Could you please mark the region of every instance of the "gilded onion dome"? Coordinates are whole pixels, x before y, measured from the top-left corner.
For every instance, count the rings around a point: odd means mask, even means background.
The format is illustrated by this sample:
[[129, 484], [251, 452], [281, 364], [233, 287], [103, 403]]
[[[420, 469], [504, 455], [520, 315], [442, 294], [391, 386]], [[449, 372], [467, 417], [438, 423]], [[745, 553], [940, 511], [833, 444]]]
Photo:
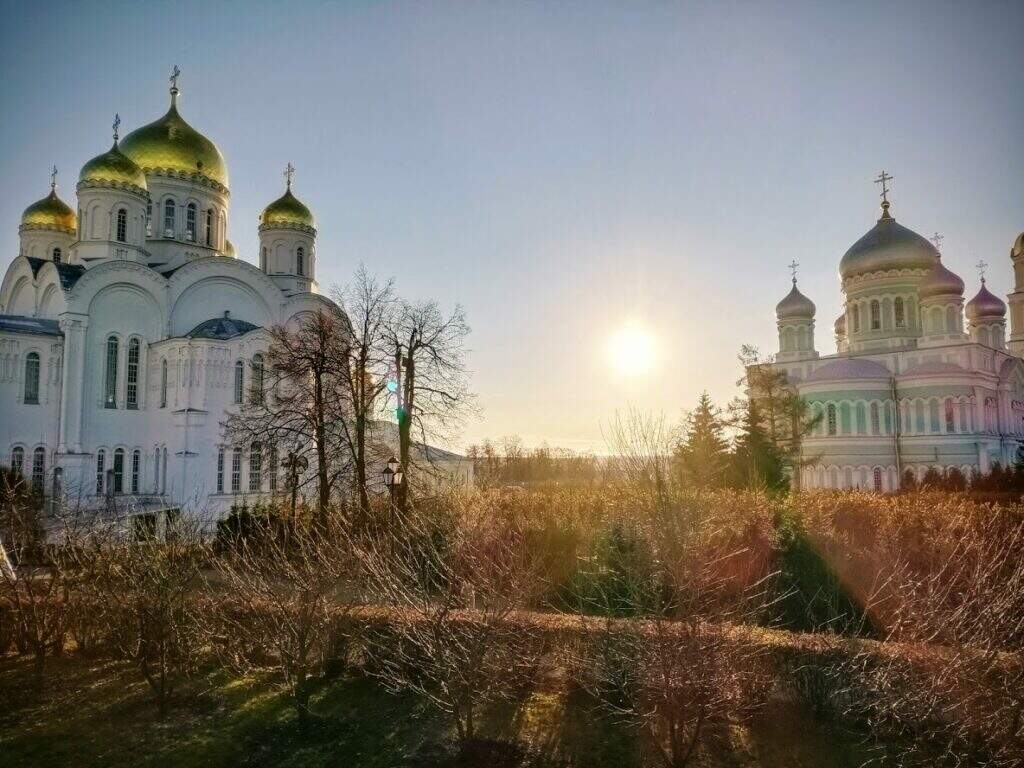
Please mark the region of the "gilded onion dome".
[[91, 182], [116, 186], [132, 186], [143, 192], [147, 190], [146, 178], [141, 168], [120, 150], [116, 138], [110, 150], [90, 160], [82, 167], [79, 177], [79, 182]]
[[315, 228], [315, 220], [310, 210], [292, 194], [289, 184], [284, 195], [271, 203], [261, 213], [259, 221], [261, 227], [302, 227]]
[[843, 279], [881, 271], [913, 269], [930, 269], [940, 257], [935, 247], [921, 235], [899, 224], [889, 213], [889, 201], [883, 198], [882, 215], [877, 224], [849, 248], [842, 258], [840, 264], [840, 274]]
[[990, 292], [989, 292], [983, 280], [981, 287], [977, 294], [966, 304], [965, 313], [969, 320], [976, 320], [984, 318], [1004, 318], [1006, 313], [1006, 306], [1004, 302]]
[[791, 290], [776, 306], [776, 313], [778, 320], [813, 319], [816, 309], [813, 302], [799, 291], [794, 278]]
[[178, 88], [174, 86], [171, 90], [172, 101], [168, 112], [159, 119], [128, 134], [121, 143], [121, 151], [148, 174], [183, 175], [192, 178], [206, 180], [226, 189], [229, 182], [225, 160], [216, 145], [189, 125], [179, 114], [176, 107]]
[[940, 259], [921, 282], [918, 289], [920, 298], [925, 299], [940, 296], [962, 296], [964, 291], [964, 283], [962, 279], [943, 265]]
[[21, 220], [21, 227], [25, 228], [47, 230], [54, 230], [73, 234], [77, 228], [77, 217], [74, 211], [56, 195], [55, 183], [51, 183], [51, 192], [44, 198], [33, 203], [24, 210]]

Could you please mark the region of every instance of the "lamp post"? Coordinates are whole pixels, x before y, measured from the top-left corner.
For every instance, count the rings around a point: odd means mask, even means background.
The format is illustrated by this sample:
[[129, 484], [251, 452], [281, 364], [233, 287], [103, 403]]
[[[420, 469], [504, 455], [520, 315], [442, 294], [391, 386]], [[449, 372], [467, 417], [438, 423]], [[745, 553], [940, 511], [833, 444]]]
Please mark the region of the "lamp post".
[[403, 473], [401, 469], [399, 461], [392, 455], [388, 461], [385, 468], [382, 473], [385, 484], [388, 488], [392, 504], [393, 506], [396, 489], [400, 486], [403, 480]]
[[288, 471], [289, 483], [291, 487], [291, 516], [294, 521], [296, 512], [297, 496], [297, 490], [299, 479], [299, 475], [308, 468], [308, 461], [305, 457], [290, 451], [283, 464]]

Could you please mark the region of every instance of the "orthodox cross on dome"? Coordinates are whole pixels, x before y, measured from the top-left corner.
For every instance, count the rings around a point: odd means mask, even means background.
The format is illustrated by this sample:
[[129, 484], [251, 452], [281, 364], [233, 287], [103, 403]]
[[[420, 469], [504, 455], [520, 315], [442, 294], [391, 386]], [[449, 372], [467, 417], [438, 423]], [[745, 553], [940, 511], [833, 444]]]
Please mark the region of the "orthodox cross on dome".
[[121, 121], [118, 113], [115, 113], [115, 117], [112, 125], [113, 129], [113, 138], [116, 145], [119, 138], [119, 128]]
[[284, 175], [286, 179], [286, 186], [289, 191], [291, 185], [293, 176], [295, 172], [295, 169], [290, 162], [286, 166], [284, 171]]
[[975, 265], [978, 271], [982, 285], [986, 284], [985, 283], [985, 271], [988, 265], [984, 260], [979, 260], [976, 265]]
[[790, 271], [791, 275], [792, 281], [795, 287], [797, 280], [797, 269], [799, 264], [795, 259], [789, 264], [787, 266]]
[[174, 64], [169, 80], [171, 84], [170, 92], [172, 99], [172, 106], [176, 105], [176, 99], [179, 92], [178, 83], [178, 79], [180, 76], [181, 72], [178, 66]]
[[881, 194], [882, 200], [883, 218], [889, 218], [889, 214], [888, 211], [890, 204], [887, 197], [889, 190], [888, 183], [892, 181], [894, 177], [886, 173], [883, 169], [873, 183], [881, 184], [882, 190]]
[[940, 250], [941, 241], [945, 239], [944, 236], [937, 232], [935, 232], [931, 238], [929, 238], [934, 245], [937, 251]]
[[51, 179], [51, 190], [55, 192], [56, 179], [58, 172], [56, 165], [53, 165], [50, 173]]

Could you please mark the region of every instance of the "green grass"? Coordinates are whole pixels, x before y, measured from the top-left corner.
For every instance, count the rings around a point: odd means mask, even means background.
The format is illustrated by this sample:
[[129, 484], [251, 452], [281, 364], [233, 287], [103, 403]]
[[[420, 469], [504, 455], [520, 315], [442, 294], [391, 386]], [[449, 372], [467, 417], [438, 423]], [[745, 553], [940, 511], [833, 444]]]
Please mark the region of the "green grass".
[[[47, 674], [49, 689], [41, 696], [30, 693], [30, 662], [21, 658], [0, 659], [0, 764], [6, 768], [44, 766], [79, 768], [135, 766], [169, 768], [227, 767], [250, 768], [312, 768], [342, 766], [357, 768], [463, 768], [483, 764], [478, 759], [453, 757], [450, 723], [424, 702], [411, 695], [388, 695], [370, 680], [346, 677], [327, 684], [313, 697], [314, 720], [302, 725], [272, 677], [233, 678], [216, 671], [191, 679], [164, 722], [158, 718], [146, 687], [124, 664], [71, 658], [53, 659]], [[516, 742], [529, 750], [529, 759], [517, 764], [537, 768], [638, 768], [647, 764], [642, 742], [631, 729], [600, 718], [581, 694], [541, 690], [520, 701], [490, 708], [482, 719], [483, 737]], [[700, 768], [811, 768], [856, 768], [867, 756], [855, 740], [792, 708], [775, 706], [749, 727], [732, 729], [694, 764]], [[488, 757], [484, 768], [503, 768], [507, 763]]]

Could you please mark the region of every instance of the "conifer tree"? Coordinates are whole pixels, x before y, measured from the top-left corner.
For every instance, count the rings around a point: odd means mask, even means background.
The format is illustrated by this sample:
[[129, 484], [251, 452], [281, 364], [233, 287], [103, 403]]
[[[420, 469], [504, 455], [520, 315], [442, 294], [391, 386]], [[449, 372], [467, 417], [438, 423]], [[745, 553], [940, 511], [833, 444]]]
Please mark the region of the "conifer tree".
[[765, 421], [755, 398], [734, 404], [734, 410], [738, 415], [737, 423], [738, 433], [734, 442], [730, 474], [732, 487], [749, 488], [764, 488], [768, 490], [784, 490], [787, 484], [786, 463], [782, 454], [772, 441], [764, 425]]
[[728, 445], [723, 433], [725, 422], [720, 411], [712, 402], [706, 390], [700, 396], [697, 407], [687, 415], [685, 422], [685, 435], [676, 447], [675, 458], [679, 478], [683, 484], [703, 489], [721, 487], [725, 481], [725, 475], [728, 464]]

